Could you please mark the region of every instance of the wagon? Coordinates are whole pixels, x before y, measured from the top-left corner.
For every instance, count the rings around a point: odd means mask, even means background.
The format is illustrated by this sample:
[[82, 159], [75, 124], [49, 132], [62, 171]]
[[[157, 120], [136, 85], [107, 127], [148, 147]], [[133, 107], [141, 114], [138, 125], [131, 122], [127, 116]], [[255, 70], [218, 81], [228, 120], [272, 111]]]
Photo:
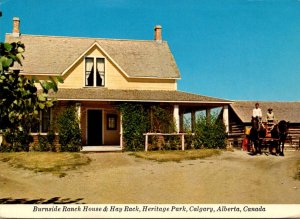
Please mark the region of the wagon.
[[[260, 149], [269, 150], [270, 153], [276, 153], [276, 147], [279, 141], [279, 138], [276, 138], [272, 137], [271, 132], [272, 129], [274, 125], [274, 123], [262, 122], [261, 124], [264, 128], [265, 132], [263, 135], [258, 138], [258, 145]], [[242, 145], [242, 150], [250, 152], [254, 152], [255, 151], [254, 146], [254, 142], [251, 141], [249, 137], [251, 128], [251, 126], [247, 127], [245, 127], [245, 132], [246, 136], [243, 140]]]

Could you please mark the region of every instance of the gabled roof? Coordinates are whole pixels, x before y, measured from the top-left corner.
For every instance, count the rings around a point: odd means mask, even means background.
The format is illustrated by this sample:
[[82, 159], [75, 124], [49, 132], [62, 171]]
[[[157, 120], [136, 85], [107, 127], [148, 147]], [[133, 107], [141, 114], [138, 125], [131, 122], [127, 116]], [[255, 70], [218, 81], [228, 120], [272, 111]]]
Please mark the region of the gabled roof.
[[164, 41], [160, 43], [153, 40], [125, 40], [111, 39], [89, 38], [66, 37], [52, 36], [39, 36], [22, 34], [20, 37], [16, 38], [10, 34], [6, 34], [6, 42], [20, 41], [25, 44], [25, 60], [23, 61], [22, 74], [36, 74], [57, 75], [61, 74], [67, 69], [94, 44], [99, 45], [112, 60], [119, 65], [121, 69], [125, 71], [126, 75], [133, 78], [157, 78], [178, 79], [180, 78], [180, 74], [174, 58], [169, 48], [168, 43]]
[[68, 89], [60, 88], [57, 93], [51, 93], [51, 96], [56, 98], [59, 100], [64, 100], [87, 101], [121, 101], [144, 102], [152, 102], [185, 103], [213, 103], [223, 105], [229, 104], [232, 102], [227, 100], [205, 96], [190, 93], [179, 91], [153, 90], [121, 90], [117, 89], [97, 88], [88, 88]]
[[262, 101], [236, 101], [230, 105], [231, 107], [240, 119], [245, 123], [250, 123], [251, 121], [252, 111], [255, 106], [255, 103], [258, 102], [263, 114], [263, 120], [267, 119], [266, 118], [266, 115], [268, 108], [272, 108], [275, 116], [275, 119], [279, 121], [280, 120], [284, 120], [289, 121], [293, 123], [300, 123], [300, 101], [292, 102], [282, 102]]

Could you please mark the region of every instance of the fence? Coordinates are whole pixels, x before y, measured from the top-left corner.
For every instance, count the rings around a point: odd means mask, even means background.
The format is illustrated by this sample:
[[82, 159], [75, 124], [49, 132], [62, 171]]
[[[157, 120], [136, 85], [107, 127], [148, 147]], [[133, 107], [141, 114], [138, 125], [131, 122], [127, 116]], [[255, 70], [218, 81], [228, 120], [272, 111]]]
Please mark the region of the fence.
[[173, 136], [171, 135], [176, 136], [181, 136], [181, 149], [184, 150], [185, 150], [184, 145], [185, 141], [184, 136], [187, 135], [194, 135], [194, 133], [145, 133], [143, 134], [145, 137], [145, 151], [148, 151], [148, 140], [149, 136]]

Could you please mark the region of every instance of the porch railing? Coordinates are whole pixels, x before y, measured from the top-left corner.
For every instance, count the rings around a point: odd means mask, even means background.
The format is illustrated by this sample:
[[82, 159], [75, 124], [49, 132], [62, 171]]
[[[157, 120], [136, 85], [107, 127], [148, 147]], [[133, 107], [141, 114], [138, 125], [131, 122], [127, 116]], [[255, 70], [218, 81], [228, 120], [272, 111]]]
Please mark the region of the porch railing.
[[184, 150], [185, 150], [184, 143], [185, 145], [185, 140], [184, 136], [187, 135], [196, 135], [193, 133], [145, 133], [143, 134], [145, 137], [145, 151], [148, 151], [148, 142], [149, 136], [181, 136], [181, 149]]

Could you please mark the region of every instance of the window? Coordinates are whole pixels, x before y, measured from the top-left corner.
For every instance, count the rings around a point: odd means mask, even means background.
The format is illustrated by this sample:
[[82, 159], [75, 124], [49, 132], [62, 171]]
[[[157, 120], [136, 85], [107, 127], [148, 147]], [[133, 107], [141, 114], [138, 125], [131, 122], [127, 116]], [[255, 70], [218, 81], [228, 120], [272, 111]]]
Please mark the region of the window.
[[115, 114], [107, 114], [107, 130], [116, 130], [117, 128], [117, 115]]
[[40, 133], [45, 133], [49, 131], [51, 119], [51, 109], [50, 109], [46, 111], [40, 111], [39, 114], [39, 118], [34, 122], [33, 123], [31, 128], [31, 132], [37, 133], [42, 132]]
[[90, 86], [94, 87], [99, 86], [104, 86], [105, 78], [105, 65], [104, 58], [98, 58], [86, 57], [85, 60], [85, 86]]

